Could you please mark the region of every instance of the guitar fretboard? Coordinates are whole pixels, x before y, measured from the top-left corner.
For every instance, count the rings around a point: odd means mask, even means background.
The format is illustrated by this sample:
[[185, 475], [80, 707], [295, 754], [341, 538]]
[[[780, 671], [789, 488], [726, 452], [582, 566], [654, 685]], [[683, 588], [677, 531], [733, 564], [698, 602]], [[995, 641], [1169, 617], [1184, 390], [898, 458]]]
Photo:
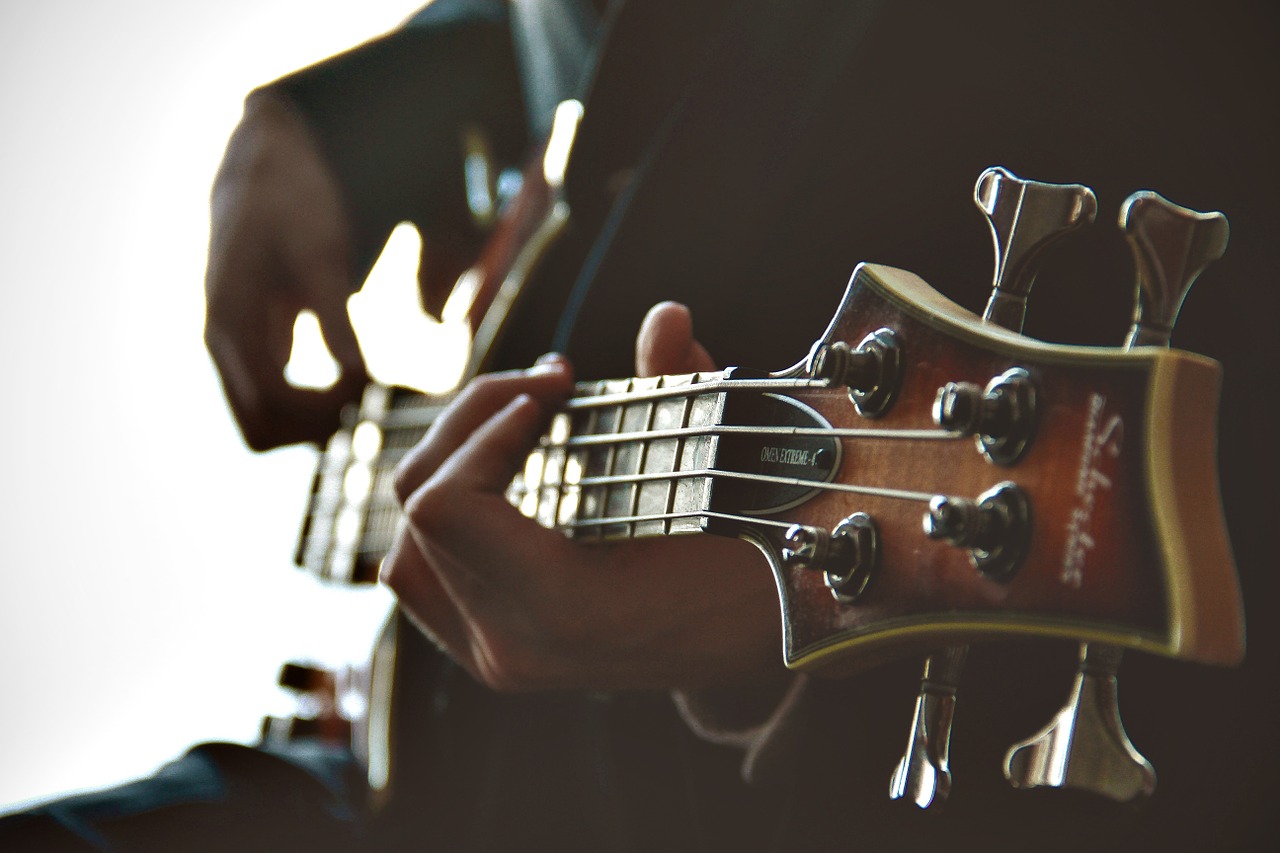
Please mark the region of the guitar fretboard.
[[380, 564], [393, 542], [401, 521], [401, 511], [394, 492], [394, 474], [397, 463], [420, 439], [452, 398], [427, 395], [407, 389], [374, 384], [367, 387], [358, 410], [329, 441], [317, 470], [300, 538], [296, 563], [324, 580], [352, 583], [375, 583]]
[[[506, 492], [511, 503], [540, 524], [580, 539], [618, 539], [702, 532], [709, 517], [785, 526], [759, 517], [828, 485], [837, 465], [816, 466], [819, 446], [827, 446], [828, 458], [838, 460], [837, 437], [845, 433], [800, 413], [796, 406], [767, 402], [782, 399], [775, 393], [824, 385], [821, 379], [739, 378], [728, 372], [581, 382]], [[355, 583], [372, 582], [403, 521], [394, 489], [395, 468], [451, 400], [383, 386], [370, 386], [352, 424], [333, 437], [318, 472], [299, 549], [298, 563], [324, 579]], [[777, 441], [793, 444], [791, 455], [816, 460], [813, 464], [767, 458], [762, 448], [778, 453]], [[722, 493], [713, 509], [712, 482], [720, 481]], [[910, 498], [927, 500], [929, 495], [903, 494]]]
[[553, 419], [550, 429], [508, 491], [508, 498], [528, 517], [579, 538], [623, 538], [693, 532], [701, 530], [700, 516], [708, 509], [711, 484], [710, 471], [717, 439], [709, 430], [722, 418], [724, 391], [698, 389], [721, 373], [603, 381], [579, 384], [578, 395]]

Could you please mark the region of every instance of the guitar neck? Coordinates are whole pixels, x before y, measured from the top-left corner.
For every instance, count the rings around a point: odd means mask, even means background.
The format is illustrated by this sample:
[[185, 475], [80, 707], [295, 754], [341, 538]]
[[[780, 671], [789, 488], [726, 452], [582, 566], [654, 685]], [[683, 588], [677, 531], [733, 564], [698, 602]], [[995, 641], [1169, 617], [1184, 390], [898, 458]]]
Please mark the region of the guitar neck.
[[[622, 538], [698, 531], [710, 497], [710, 464], [717, 443], [713, 429], [724, 413], [724, 373], [580, 382], [575, 397], [567, 402], [508, 490], [508, 498], [527, 516], [579, 538]], [[317, 472], [297, 561], [319, 577], [361, 583], [373, 581], [403, 522], [393, 485], [395, 468], [453, 397], [432, 396], [401, 388], [370, 385], [351, 424], [334, 437]]]
[[[401, 521], [393, 489], [394, 469], [400, 458], [424, 435], [428, 426], [452, 399], [451, 395], [434, 396], [375, 383], [367, 388], [360, 404], [326, 446], [315, 471], [294, 562], [319, 578], [340, 583], [375, 583], [380, 563], [389, 549]], [[569, 213], [563, 194], [563, 176], [583, 107], [569, 100], [558, 107], [550, 137], [522, 173], [519, 191], [510, 199], [489, 198], [490, 205], [502, 215], [472, 267], [454, 281], [422, 282], [424, 294], [448, 294], [441, 313], [445, 318], [464, 321], [471, 334], [471, 346], [462, 381], [482, 372], [533, 269], [565, 226]], [[483, 186], [475, 189], [484, 195], [494, 188]]]
[[716, 372], [583, 383], [560, 412], [508, 490], [508, 497], [526, 516], [578, 539], [618, 539], [704, 532], [735, 532], [740, 524], [788, 526], [762, 517], [788, 506], [834, 472], [835, 453], [819, 464], [818, 459], [829, 447], [830, 426], [816, 422], [800, 405], [778, 393], [824, 385], [824, 381], [780, 376], [743, 377], [738, 369]]
[[359, 584], [376, 582], [380, 565], [401, 525], [401, 511], [394, 492], [394, 471], [401, 458], [425, 435], [426, 430], [452, 399], [451, 395], [429, 395], [408, 389], [371, 383], [347, 425], [332, 437], [316, 469], [295, 561], [312, 574], [326, 580]]

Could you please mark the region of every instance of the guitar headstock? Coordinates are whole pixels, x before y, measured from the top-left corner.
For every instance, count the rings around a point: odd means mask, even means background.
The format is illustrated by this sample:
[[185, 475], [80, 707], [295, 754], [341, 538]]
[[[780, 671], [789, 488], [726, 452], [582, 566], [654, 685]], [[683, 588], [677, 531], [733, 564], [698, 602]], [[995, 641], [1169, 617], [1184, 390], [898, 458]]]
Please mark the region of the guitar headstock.
[[911, 651], [930, 652], [907, 753], [892, 777], [891, 795], [926, 806], [945, 797], [949, 784], [947, 745], [956, 688], [971, 640], [1038, 636], [1082, 643], [1081, 665], [1072, 699], [1049, 728], [1010, 751], [1005, 772], [1016, 786], [1079, 786], [1123, 801], [1154, 789], [1154, 772], [1125, 736], [1116, 705], [1115, 674], [1125, 648], [1218, 665], [1238, 663], [1244, 650], [1241, 597], [1216, 485], [1216, 422], [1221, 369], [1213, 360], [1166, 347], [1181, 299], [1198, 273], [1226, 247], [1225, 217], [1180, 209], [1149, 192], [1135, 195], [1123, 208], [1122, 224], [1139, 264], [1134, 327], [1124, 348], [1048, 344], [1019, 333], [1037, 266], [1047, 247], [1093, 220], [1097, 201], [1085, 186], [1030, 183], [996, 168], [981, 177], [974, 198], [991, 224], [996, 257], [993, 293], [983, 317], [971, 314], [909, 272], [872, 264], [858, 265], [835, 316], [803, 362], [776, 374], [742, 371], [582, 383], [511, 485], [507, 497], [530, 517], [584, 541], [707, 532], [751, 540], [767, 555], [775, 574], [784, 616], [784, 653], [788, 666], [841, 675]]
[[[809, 423], [790, 437], [733, 449], [726, 458], [751, 461], [756, 482], [792, 480], [791, 526], [740, 521], [767, 500], [744, 501], [733, 487], [712, 494], [710, 525], [754, 541], [770, 557], [783, 603], [785, 659], [793, 667], [846, 673], [913, 646], [932, 653], [926, 661], [906, 751], [890, 778], [890, 796], [926, 807], [945, 800], [950, 789], [949, 740], [958, 684], [972, 639], [1044, 636], [1080, 641], [1080, 665], [1067, 702], [1046, 727], [1005, 754], [1005, 776], [1016, 787], [1075, 787], [1125, 801], [1154, 791], [1155, 769], [1131, 744], [1119, 718], [1116, 674], [1125, 648], [1213, 664], [1237, 664], [1244, 654], [1243, 606], [1218, 492], [1215, 433], [1221, 369], [1209, 359], [1167, 349], [1179, 308], [1194, 279], [1225, 250], [1229, 229], [1223, 214], [1190, 212], [1150, 192], [1134, 193], [1121, 208], [1120, 222], [1138, 268], [1133, 324], [1123, 350], [1049, 345], [1019, 334], [1042, 250], [1095, 218], [1096, 199], [1086, 187], [1025, 182], [1002, 169], [990, 169], [978, 180], [974, 199], [991, 226], [996, 258], [993, 291], [982, 319], [957, 306], [909, 272], [866, 264], [857, 267], [837, 314], [804, 363], [778, 376], [825, 383], [788, 399]], [[806, 463], [789, 471], [765, 470], [776, 460]]]
[[[791, 476], [830, 480], [785, 513], [796, 529], [746, 524], [739, 532], [763, 546], [775, 564], [786, 617], [787, 663], [802, 668], [845, 667], [893, 647], [1029, 634], [1098, 641], [1204, 662], [1235, 663], [1243, 652], [1242, 617], [1234, 566], [1219, 507], [1214, 460], [1219, 369], [1213, 361], [1187, 353], [1150, 347], [1129, 350], [1051, 345], [990, 325], [949, 300], [911, 273], [865, 263], [857, 268], [835, 318], [801, 371], [831, 381], [790, 395], [833, 429], [827, 439], [806, 435], [758, 438], [755, 456], [799, 460], [820, 457], [819, 443], [830, 443], [831, 470], [792, 465]], [[884, 377], [842, 379], [830, 366], [833, 351], [869, 352], [891, 339], [893, 354], [873, 356]], [[711, 508], [727, 514], [746, 510], [735, 490], [716, 488]], [[871, 411], [863, 403], [869, 388], [890, 402]], [[842, 579], [857, 575], [860, 590], [852, 594]], [[825, 542], [826, 559], [815, 558], [813, 546]], [[733, 459], [750, 458], [752, 451], [734, 448]], [[830, 549], [832, 537], [854, 547]], [[850, 519], [864, 532], [849, 533]]]

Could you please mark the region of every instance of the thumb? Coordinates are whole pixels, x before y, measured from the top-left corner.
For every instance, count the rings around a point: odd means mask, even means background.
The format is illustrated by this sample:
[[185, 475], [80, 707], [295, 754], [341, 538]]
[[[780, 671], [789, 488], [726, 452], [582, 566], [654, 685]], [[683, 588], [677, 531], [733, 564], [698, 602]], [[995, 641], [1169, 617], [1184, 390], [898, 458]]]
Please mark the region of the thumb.
[[341, 367], [342, 383], [346, 384], [350, 381], [358, 381], [361, 385], [368, 378], [362, 353], [346, 307], [346, 297], [340, 290], [325, 290], [322, 297], [315, 300], [311, 307], [316, 316], [327, 348]]
[[717, 364], [693, 336], [693, 323], [691, 313], [685, 305], [674, 302], [662, 302], [651, 308], [642, 323], [636, 342], [636, 369], [639, 376], [688, 373], [714, 370]]

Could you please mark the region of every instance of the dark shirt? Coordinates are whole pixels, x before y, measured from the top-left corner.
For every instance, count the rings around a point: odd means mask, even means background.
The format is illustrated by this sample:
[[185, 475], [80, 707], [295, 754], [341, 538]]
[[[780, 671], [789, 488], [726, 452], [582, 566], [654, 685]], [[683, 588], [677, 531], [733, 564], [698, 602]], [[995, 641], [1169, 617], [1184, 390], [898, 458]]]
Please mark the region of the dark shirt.
[[845, 681], [815, 683], [788, 776], [753, 789], [736, 780], [734, 753], [693, 740], [661, 695], [494, 697], [451, 672], [436, 695], [436, 735], [425, 735], [436, 774], [410, 809], [423, 837], [446, 838], [448, 850], [554, 846], [560, 849], [996, 849], [1248, 849], [1276, 828], [1261, 782], [1277, 752], [1273, 678], [1277, 641], [1263, 610], [1276, 584], [1262, 559], [1266, 474], [1278, 469], [1257, 397], [1274, 365], [1275, 290], [1261, 283], [1275, 267], [1277, 119], [1268, 94], [1277, 82], [1276, 16], [1258, 5], [981, 2], [960, 4], [772, 2], [649, 3], [615, 5], [585, 95], [586, 114], [567, 177], [573, 224], [519, 309], [499, 362], [520, 366], [559, 342], [585, 375], [629, 375], [633, 332], [651, 303], [673, 297], [692, 306], [699, 336], [721, 362], [778, 370], [799, 360], [826, 325], [854, 265], [864, 259], [911, 269], [959, 303], [980, 312], [990, 285], [991, 241], [970, 199], [975, 176], [994, 163], [1030, 178], [1091, 185], [1101, 201], [1098, 225], [1050, 258], [1033, 292], [1026, 332], [1042, 339], [1104, 346], [1122, 343], [1132, 312], [1133, 268], [1113, 222], [1123, 197], [1147, 187], [1194, 208], [1226, 210], [1233, 222], [1232, 245], [1187, 301], [1174, 343], [1222, 359], [1226, 371], [1221, 458], [1224, 500], [1252, 616], [1245, 668], [1226, 672], [1130, 654], [1122, 674], [1122, 706], [1132, 736], [1162, 774], [1154, 802], [1125, 808], [1071, 792], [1015, 792], [999, 776], [1004, 749], [1041, 727], [1066, 696], [1076, 649], [1064, 643], [996, 644], [975, 648], [961, 692], [953, 745], [956, 792], [942, 814], [922, 814], [886, 801], [887, 778], [904, 744], [920, 664], [912, 660]]

